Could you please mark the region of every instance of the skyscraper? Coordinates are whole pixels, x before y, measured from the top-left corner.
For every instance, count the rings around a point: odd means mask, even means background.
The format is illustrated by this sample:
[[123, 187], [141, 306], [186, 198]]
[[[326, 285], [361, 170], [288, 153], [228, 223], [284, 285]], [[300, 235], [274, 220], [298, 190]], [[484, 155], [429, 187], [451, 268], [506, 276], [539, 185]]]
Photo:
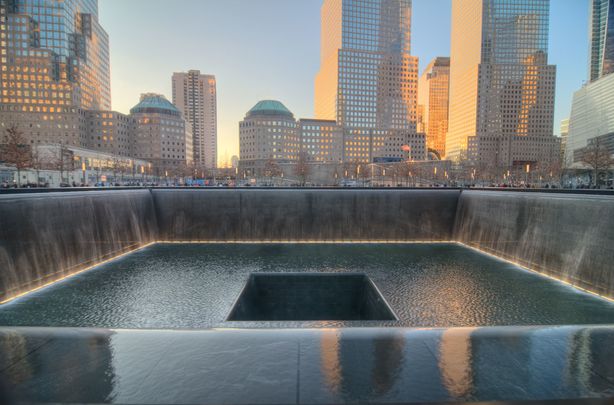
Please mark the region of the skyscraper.
[[614, 0], [591, 0], [591, 25], [590, 32], [591, 36], [589, 77], [590, 81], [594, 81], [604, 76], [614, 72]]
[[411, 0], [325, 0], [321, 10], [321, 66], [315, 81], [315, 113], [317, 119], [334, 120], [344, 128], [345, 138], [346, 159], [370, 161], [389, 141], [394, 131], [416, 132], [416, 118], [418, 58], [411, 56]]
[[565, 144], [565, 164], [568, 168], [581, 163], [585, 148], [597, 138], [603, 144], [614, 145], [614, 75], [610, 74], [614, 72], [614, 0], [592, 0], [591, 7], [590, 24], [591, 28], [590, 45], [590, 58], [589, 75], [590, 82], [574, 93], [571, 115], [568, 126], [568, 135]]
[[561, 147], [561, 162], [565, 162], [565, 155], [567, 142], [569, 133], [569, 128], [570, 120], [571, 119], [567, 118], [561, 121], [560, 129]]
[[430, 151], [437, 154], [440, 158], [445, 156], [445, 140], [448, 127], [449, 95], [450, 57], [438, 57], [431, 62], [420, 77], [418, 89], [419, 89], [418, 96], [419, 120], [425, 128], [421, 129], [425, 132], [427, 146]]
[[98, 0], [0, 0], [0, 33], [1, 71], [0, 91], [2, 95], [2, 104], [16, 104], [25, 112], [61, 112], [70, 107], [106, 110], [111, 109], [110, 77], [108, 35], [98, 22]]
[[215, 168], [217, 164], [217, 105], [216, 82], [215, 76], [202, 74], [197, 70], [191, 70], [186, 73], [174, 73], [172, 79], [173, 102], [182, 112], [185, 119], [192, 128], [194, 155], [194, 163], [209, 168]]
[[550, 0], [452, 0], [452, 19], [449, 128], [446, 143], [446, 157], [455, 160], [468, 159], [495, 167], [523, 166], [527, 164], [546, 163], [557, 157], [558, 141], [553, 135], [554, 104], [556, 67], [548, 64], [548, 41]]

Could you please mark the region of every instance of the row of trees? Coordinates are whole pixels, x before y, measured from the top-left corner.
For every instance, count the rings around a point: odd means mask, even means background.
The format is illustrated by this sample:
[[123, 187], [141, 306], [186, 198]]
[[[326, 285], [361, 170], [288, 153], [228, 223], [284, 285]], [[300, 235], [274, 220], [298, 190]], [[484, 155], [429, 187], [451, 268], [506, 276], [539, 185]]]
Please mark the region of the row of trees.
[[597, 137], [590, 141], [588, 145], [581, 152], [581, 160], [592, 172], [592, 181], [594, 186], [598, 186], [600, 183], [600, 179], [604, 174], [608, 174], [614, 166], [614, 159], [609, 148], [602, 137]]
[[21, 186], [21, 172], [26, 169], [34, 169], [39, 179], [41, 170], [59, 170], [62, 179], [64, 177], [64, 173], [72, 170], [73, 162], [65, 146], [60, 146], [56, 154], [49, 151], [44, 151], [36, 147], [32, 147], [25, 138], [23, 132], [19, 130], [16, 126], [11, 126], [5, 130], [4, 136], [0, 140], [0, 161], [7, 165], [15, 168], [17, 172], [17, 181], [19, 186]]
[[[408, 184], [438, 183], [470, 184], [477, 183], [508, 184], [553, 182], [558, 184], [564, 171], [560, 161], [529, 167], [520, 166], [512, 168], [489, 165], [484, 163], [474, 164], [466, 162], [447, 168], [435, 162], [428, 164], [421, 162], [407, 162], [383, 165], [366, 164], [358, 161], [350, 161], [338, 165], [334, 169], [334, 177], [336, 181], [355, 179], [365, 182], [369, 179], [376, 177]], [[0, 140], [0, 162], [16, 168], [19, 186], [21, 183], [21, 172], [26, 169], [36, 169], [38, 179], [40, 170], [57, 170], [64, 182], [64, 174], [74, 170], [74, 162], [70, 153], [65, 146], [61, 145], [56, 149], [41, 149], [30, 145], [16, 126], [11, 126], [5, 130]], [[124, 175], [150, 175], [158, 178], [176, 179], [181, 178], [206, 179], [219, 177], [234, 177], [233, 170], [226, 173], [211, 170], [195, 164], [187, 164], [172, 166], [147, 166], [139, 174], [134, 166], [129, 165], [123, 160], [116, 158], [106, 164], [106, 169], [112, 171], [115, 182], [119, 177], [123, 181]], [[597, 187], [604, 174], [609, 174], [614, 165], [612, 153], [602, 137], [593, 139], [581, 152], [581, 161], [591, 172], [593, 185]], [[307, 153], [302, 152], [294, 163], [293, 173], [301, 186], [305, 185], [312, 170]], [[283, 177], [283, 170], [277, 161], [271, 158], [265, 163], [263, 174], [268, 179]], [[97, 173], [102, 171], [103, 167], [94, 167]]]
[[[503, 183], [512, 184], [527, 183], [529, 179], [533, 182], [559, 183], [563, 169], [559, 163], [531, 167], [527, 173], [525, 166], [518, 166], [514, 168], [489, 166], [485, 164], [476, 165], [465, 162], [455, 165], [448, 162], [419, 162], [409, 161], [397, 163], [379, 164], [367, 163], [355, 160], [336, 164], [328, 164], [328, 169], [319, 174], [321, 178], [325, 172], [328, 177], [327, 184], [340, 184], [341, 182], [353, 180], [365, 185], [372, 181], [408, 185], [445, 184], [471, 184], [480, 183], [499, 184]], [[265, 162], [263, 169], [253, 173], [245, 173], [259, 177], [263, 177], [271, 183], [276, 179], [282, 178], [287, 174], [292, 177], [299, 185], [305, 185], [313, 172], [313, 178], [317, 178], [317, 163], [308, 162], [306, 154], [301, 154], [298, 160], [292, 163], [291, 173], [286, 172], [278, 161], [272, 158]]]
[[[300, 186], [305, 186], [309, 175], [311, 172], [311, 167], [308, 160], [308, 154], [305, 152], [300, 152], [297, 160], [294, 164], [293, 173], [298, 180]], [[275, 178], [283, 177], [284, 173], [278, 162], [275, 159], [271, 158], [265, 163], [263, 170], [263, 175], [271, 181]]]
[[[72, 153], [69, 150], [66, 145], [60, 145], [56, 147], [45, 148], [31, 145], [25, 138], [23, 132], [19, 130], [16, 126], [11, 126], [5, 130], [3, 135], [0, 139], [0, 162], [15, 168], [17, 172], [17, 184], [21, 187], [22, 177], [22, 172], [27, 169], [35, 170], [38, 184], [41, 170], [53, 170], [58, 172], [62, 183], [68, 183], [67, 174], [75, 170], [75, 165]], [[126, 166], [125, 162], [119, 159], [114, 159], [111, 161], [107, 161], [107, 169], [113, 172], [114, 176], [126, 174], [130, 171]], [[102, 164], [93, 168], [99, 178], [103, 170]]]

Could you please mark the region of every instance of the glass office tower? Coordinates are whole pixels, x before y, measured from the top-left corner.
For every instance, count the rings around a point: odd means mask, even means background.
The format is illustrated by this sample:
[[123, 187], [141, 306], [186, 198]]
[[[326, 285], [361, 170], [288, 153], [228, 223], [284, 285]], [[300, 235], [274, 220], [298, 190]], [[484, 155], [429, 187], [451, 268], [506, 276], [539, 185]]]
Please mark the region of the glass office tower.
[[411, 0], [325, 0], [322, 7], [321, 66], [315, 82], [315, 111], [317, 119], [336, 120], [345, 130], [345, 160], [369, 161], [381, 151], [390, 147], [390, 139], [401, 139], [401, 136], [391, 136], [400, 132], [416, 133], [417, 86], [418, 58], [411, 56]]
[[594, 81], [604, 76], [614, 72], [614, 0], [592, 0], [591, 5], [591, 26], [590, 67], [589, 71], [590, 77], [590, 81]]
[[3, 104], [16, 104], [25, 112], [61, 112], [70, 107], [89, 109], [109, 110], [111, 106], [109, 52], [108, 36], [98, 21], [98, 0], [0, 0], [0, 16], [1, 62], [2, 78], [0, 84]]
[[557, 156], [557, 140], [553, 135], [553, 126], [556, 66], [548, 65], [549, 0], [452, 0], [452, 20], [449, 129], [446, 141], [446, 155], [448, 159], [459, 160], [467, 159], [496, 167], [522, 166], [549, 163]]

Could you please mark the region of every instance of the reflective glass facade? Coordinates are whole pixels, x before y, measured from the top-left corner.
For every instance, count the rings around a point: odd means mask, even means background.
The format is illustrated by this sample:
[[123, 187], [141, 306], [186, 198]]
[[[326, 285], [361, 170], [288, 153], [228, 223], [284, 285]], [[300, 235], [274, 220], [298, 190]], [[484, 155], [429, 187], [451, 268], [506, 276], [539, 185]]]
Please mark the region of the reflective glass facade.
[[608, 75], [583, 87], [574, 94], [570, 119], [569, 124], [569, 131], [567, 139], [565, 152], [566, 164], [569, 167], [574, 164], [574, 157], [579, 149], [585, 148], [591, 139], [601, 136], [614, 134], [614, 75]]
[[0, 27], [2, 79], [0, 85], [3, 103], [17, 104], [23, 112], [62, 112], [71, 107], [90, 109], [110, 110], [111, 104], [108, 36], [98, 22], [98, 0], [0, 0]]
[[591, 30], [590, 59], [590, 68], [589, 72], [591, 81], [597, 80], [601, 77], [614, 72], [614, 0], [592, 0], [591, 5]]
[[379, 146], [383, 146], [390, 130], [416, 131], [416, 120], [418, 58], [411, 56], [411, 0], [325, 0], [322, 9], [321, 68], [316, 79], [315, 94], [315, 112], [318, 119], [336, 120], [345, 130], [346, 160], [371, 160], [375, 149]]
[[493, 166], [507, 167], [549, 161], [555, 156], [556, 140], [553, 136], [553, 125], [556, 67], [547, 63], [550, 0], [454, 0], [452, 19], [452, 53], [449, 133], [446, 143], [446, 157], [458, 160], [468, 158]]

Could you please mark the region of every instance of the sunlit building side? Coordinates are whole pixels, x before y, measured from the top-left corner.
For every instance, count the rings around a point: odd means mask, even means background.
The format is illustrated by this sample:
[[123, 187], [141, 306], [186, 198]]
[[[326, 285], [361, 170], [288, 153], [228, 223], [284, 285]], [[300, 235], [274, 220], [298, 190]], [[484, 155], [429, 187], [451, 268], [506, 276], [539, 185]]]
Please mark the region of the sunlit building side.
[[548, 64], [548, 40], [550, 0], [452, 0], [452, 19], [449, 128], [446, 143], [446, 157], [457, 161], [467, 159], [494, 167], [508, 167], [549, 163], [558, 158], [559, 141], [553, 134], [556, 67]]
[[172, 97], [173, 103], [182, 112], [185, 119], [190, 125], [193, 136], [194, 160], [195, 164], [209, 168], [217, 168], [217, 99], [216, 80], [215, 76], [202, 74], [197, 70], [191, 70], [186, 73], [174, 73], [172, 77]]
[[321, 10], [321, 65], [315, 81], [315, 113], [317, 119], [335, 120], [344, 128], [346, 151], [346, 158], [367, 162], [378, 156], [377, 148], [384, 146], [391, 131], [397, 130], [416, 133], [418, 58], [411, 56], [411, 0], [325, 0]]
[[418, 121], [422, 124], [423, 128], [418, 129], [426, 134], [426, 142], [428, 149], [434, 153], [440, 158], [445, 156], [445, 141], [448, 128], [449, 96], [450, 57], [439, 57], [431, 61], [422, 74], [419, 81], [418, 103], [419, 115]]
[[328, 163], [339, 163], [343, 161], [343, 130], [335, 121], [327, 120], [305, 119], [298, 120], [298, 131], [300, 135], [300, 150], [305, 153], [309, 162]]
[[24, 112], [39, 113], [61, 113], [71, 106], [87, 109], [110, 110], [111, 105], [109, 51], [108, 35], [98, 22], [98, 0], [43, 1], [35, 0], [1, 0], [0, 5], [0, 20], [2, 78], [0, 82], [2, 102], [19, 105]]
[[[115, 117], [119, 114], [111, 112], [109, 50], [108, 35], [98, 22], [98, 4], [96, 0], [45, 1], [33, 0], [0, 0], [0, 101], [0, 127], [17, 126], [31, 145], [60, 144], [89, 148], [95, 145], [95, 149], [109, 152], [116, 148], [124, 153], [127, 149], [110, 141], [120, 134], [111, 134], [114, 130], [106, 128], [96, 135], [92, 133], [91, 119]], [[100, 111], [100, 116], [88, 114], [90, 110]], [[124, 137], [123, 128], [120, 137]]]

